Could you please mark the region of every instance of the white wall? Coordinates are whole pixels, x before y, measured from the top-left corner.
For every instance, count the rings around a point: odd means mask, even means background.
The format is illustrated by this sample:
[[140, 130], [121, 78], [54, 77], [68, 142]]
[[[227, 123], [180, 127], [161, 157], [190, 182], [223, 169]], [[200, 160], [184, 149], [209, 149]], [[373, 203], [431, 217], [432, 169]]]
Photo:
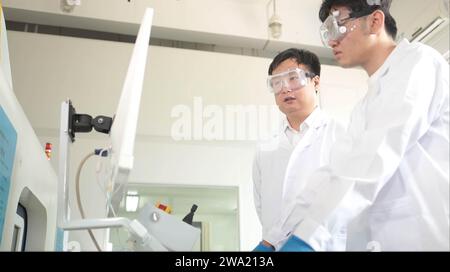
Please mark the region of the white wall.
[[354, 106], [365, 94], [367, 90], [367, 81], [368, 77], [365, 71], [359, 68], [351, 69], [346, 69], [335, 66], [328, 66], [322, 65], [323, 70], [320, 82], [321, 86], [320, 90], [321, 94], [320, 98], [322, 107], [329, 115], [338, 120], [343, 124], [347, 125], [349, 120], [350, 114]]
[[[251, 166], [255, 142], [247, 141], [173, 141], [170, 136], [170, 129], [175, 120], [170, 114], [173, 107], [181, 103], [192, 107], [193, 97], [202, 97], [204, 105], [217, 104], [221, 109], [228, 105], [274, 105], [273, 97], [267, 93], [265, 84], [267, 69], [271, 59], [151, 46], [149, 53], [149, 64], [143, 92], [135, 153], [135, 166], [129, 179], [134, 182], [168, 184], [239, 186], [240, 249], [251, 250], [260, 239], [261, 231], [253, 206], [251, 178]], [[62, 101], [70, 96], [78, 113], [111, 115], [115, 110], [132, 47], [130, 44], [9, 31], [12, 71], [16, 94], [42, 143], [49, 141], [54, 144], [54, 154], [58, 154], [57, 130], [59, 125], [59, 107]], [[323, 65], [323, 100], [326, 110], [336, 114], [345, 123], [351, 106], [365, 87], [365, 74], [359, 70], [344, 70]], [[71, 176], [73, 181], [76, 167], [84, 155], [96, 147], [103, 147], [107, 140], [106, 135], [79, 135], [72, 149]], [[93, 172], [94, 166], [89, 164], [85, 171], [82, 191], [91, 216], [101, 216], [103, 209], [101, 194], [96, 185], [87, 186], [87, 182], [95, 183]], [[82, 241], [83, 250], [94, 248], [84, 233], [76, 233], [70, 238]], [[57, 170], [57, 158], [53, 157], [52, 163]], [[331, 94], [335, 88], [340, 90], [339, 94]], [[74, 216], [79, 217], [73, 205]]]

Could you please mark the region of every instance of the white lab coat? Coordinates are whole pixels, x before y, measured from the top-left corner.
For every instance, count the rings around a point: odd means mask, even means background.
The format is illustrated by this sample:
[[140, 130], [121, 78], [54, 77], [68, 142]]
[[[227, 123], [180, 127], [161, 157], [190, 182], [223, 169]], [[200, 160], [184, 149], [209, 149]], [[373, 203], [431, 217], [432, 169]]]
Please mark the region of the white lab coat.
[[[330, 147], [335, 140], [337, 134], [343, 134], [343, 127], [339, 125], [324, 114], [317, 107], [312, 114], [303, 122], [308, 125], [308, 129], [295, 148], [289, 142], [286, 136], [285, 131], [286, 127], [271, 141], [260, 146], [257, 151], [255, 158], [253, 169], [254, 194], [255, 206], [263, 228], [263, 237], [265, 237], [269, 231], [277, 221], [282, 213], [285, 205], [294, 199], [299, 187], [306, 178], [315, 170], [328, 163]], [[322, 241], [324, 250], [341, 250], [333, 246], [328, 238], [327, 241]], [[297, 171], [286, 172], [286, 167], [293, 168], [294, 164]], [[340, 235], [339, 238], [346, 238]]]
[[[312, 173], [321, 167], [329, 164], [330, 156], [330, 150], [336, 139], [343, 136], [345, 131], [343, 126], [321, 112], [318, 111], [313, 123], [313, 129], [309, 129], [303, 138], [297, 145], [292, 153], [287, 167], [283, 185], [283, 202], [282, 207], [289, 207], [294, 203], [297, 196], [306, 185]], [[315, 250], [326, 251], [344, 251], [346, 248], [346, 224], [341, 224], [337, 218], [333, 217], [323, 223], [330, 234], [329, 236], [320, 236], [312, 237], [317, 245]], [[285, 239], [274, 245], [279, 248], [284, 244]], [[284, 208], [281, 212], [281, 218], [286, 210]]]
[[317, 245], [312, 237], [331, 235], [323, 222], [332, 216], [337, 216], [342, 223], [347, 222], [347, 250], [380, 250], [384, 251], [407, 250], [449, 250], [449, 219], [449, 66], [437, 52], [428, 46], [403, 40], [390, 55], [383, 65], [370, 77], [368, 93], [353, 111], [347, 134], [343, 137], [337, 140], [331, 151], [330, 165], [322, 168], [312, 175], [305, 188], [281, 219], [266, 237], [269, 242], [276, 241], [292, 233], [309, 243], [314, 249]]
[[273, 224], [277, 219], [281, 211], [282, 197], [283, 179], [290, 156], [294, 148], [289, 141], [285, 132], [286, 126], [283, 125], [278, 134], [267, 142], [258, 145], [255, 155], [253, 165], [253, 181], [254, 203], [262, 227], [263, 238], [271, 228]]

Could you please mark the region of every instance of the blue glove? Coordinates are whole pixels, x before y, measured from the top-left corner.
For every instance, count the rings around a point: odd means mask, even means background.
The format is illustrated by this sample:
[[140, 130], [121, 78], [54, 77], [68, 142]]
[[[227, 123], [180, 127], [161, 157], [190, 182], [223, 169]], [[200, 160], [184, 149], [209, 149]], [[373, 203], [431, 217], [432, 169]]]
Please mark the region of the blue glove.
[[283, 252], [309, 252], [314, 251], [309, 245], [299, 238], [293, 235], [292, 235], [281, 248], [279, 251]]
[[264, 245], [261, 241], [253, 250], [253, 252], [273, 252], [276, 250], [272, 247]]

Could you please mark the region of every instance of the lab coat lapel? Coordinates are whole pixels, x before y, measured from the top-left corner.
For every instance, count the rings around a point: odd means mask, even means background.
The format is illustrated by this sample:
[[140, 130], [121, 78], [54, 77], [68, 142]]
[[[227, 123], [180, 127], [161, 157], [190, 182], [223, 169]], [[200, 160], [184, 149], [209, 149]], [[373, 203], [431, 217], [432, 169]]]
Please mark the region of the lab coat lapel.
[[303, 150], [310, 146], [311, 145], [317, 140], [319, 131], [321, 127], [325, 125], [325, 120], [323, 115], [319, 114], [314, 122], [312, 126], [306, 133], [302, 139], [301, 139], [296, 148], [298, 151]]

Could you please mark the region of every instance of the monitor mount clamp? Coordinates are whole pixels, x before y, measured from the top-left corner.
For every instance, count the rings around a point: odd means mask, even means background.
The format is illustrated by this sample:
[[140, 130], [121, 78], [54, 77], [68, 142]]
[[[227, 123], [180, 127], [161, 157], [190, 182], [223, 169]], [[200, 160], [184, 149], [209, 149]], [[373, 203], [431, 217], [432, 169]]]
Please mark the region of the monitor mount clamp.
[[72, 104], [70, 100], [68, 102], [68, 133], [72, 142], [76, 141], [75, 140], [75, 133], [89, 133], [94, 129], [98, 132], [106, 134], [109, 134], [113, 122], [113, 118], [101, 115], [94, 118], [87, 114], [78, 114]]

